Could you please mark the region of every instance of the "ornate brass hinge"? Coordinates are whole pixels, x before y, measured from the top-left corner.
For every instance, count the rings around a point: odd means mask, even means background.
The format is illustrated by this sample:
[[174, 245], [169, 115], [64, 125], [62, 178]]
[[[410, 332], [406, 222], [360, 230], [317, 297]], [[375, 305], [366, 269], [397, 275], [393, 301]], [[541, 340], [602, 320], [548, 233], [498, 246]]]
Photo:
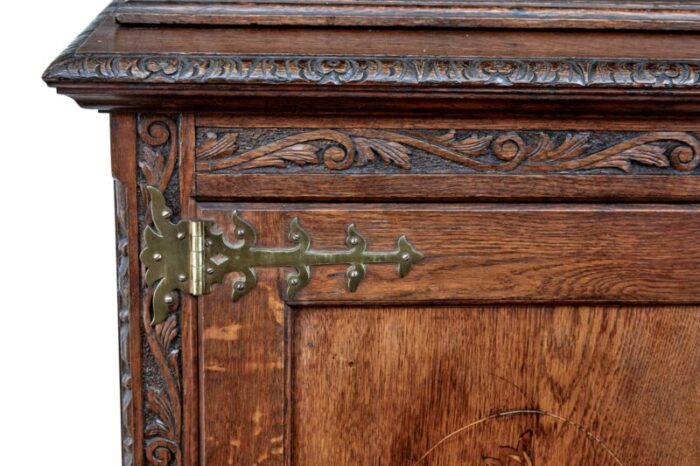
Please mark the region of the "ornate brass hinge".
[[396, 263], [400, 277], [404, 277], [424, 256], [414, 248], [404, 236], [399, 237], [396, 250], [389, 252], [367, 252], [367, 242], [357, 231], [353, 225], [348, 226], [346, 240], [349, 249], [342, 251], [320, 251], [311, 249], [311, 240], [308, 232], [301, 227], [297, 217], [291, 221], [288, 237], [296, 246], [277, 249], [255, 247], [256, 237], [255, 230], [234, 211], [233, 219], [237, 241], [233, 244], [228, 242], [222, 232], [217, 232], [215, 222], [202, 220], [182, 220], [175, 224], [170, 221], [172, 212], [166, 205], [163, 194], [155, 188], [149, 187], [151, 202], [150, 208], [154, 226], [145, 228], [144, 245], [140, 257], [146, 268], [146, 281], [148, 285], [157, 284], [153, 297], [153, 323], [157, 324], [165, 319], [169, 306], [175, 299], [173, 293], [177, 290], [197, 296], [209, 293], [213, 284], [222, 282], [227, 273], [237, 272], [241, 276], [233, 284], [232, 300], [237, 301], [257, 284], [256, 267], [291, 267], [296, 270], [287, 276], [287, 295], [290, 299], [298, 291], [307, 285], [311, 277], [311, 267], [320, 265], [347, 264], [347, 289], [353, 293], [366, 274], [366, 264], [379, 263]]

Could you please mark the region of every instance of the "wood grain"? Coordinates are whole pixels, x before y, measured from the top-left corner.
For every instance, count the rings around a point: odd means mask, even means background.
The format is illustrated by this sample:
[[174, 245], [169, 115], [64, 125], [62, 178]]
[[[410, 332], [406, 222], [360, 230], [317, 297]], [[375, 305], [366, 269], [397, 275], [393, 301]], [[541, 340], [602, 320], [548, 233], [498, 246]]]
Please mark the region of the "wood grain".
[[700, 9], [698, 3], [663, 2], [649, 5], [622, 1], [601, 3], [587, 2], [515, 2], [511, 1], [491, 2], [458, 1], [444, 2], [407, 0], [348, 2], [333, 1], [321, 2], [310, 1], [302, 2], [278, 1], [172, 2], [157, 4], [149, 0], [138, 2], [130, 1], [115, 14], [118, 21], [125, 24], [149, 24], [306, 26], [318, 27], [337, 26], [465, 28], [483, 27], [518, 28], [634, 29], [661, 30], [696, 30]]
[[[238, 306], [230, 306], [231, 277], [221, 286], [216, 287], [213, 294], [200, 298], [200, 355], [201, 433], [203, 441], [201, 455], [203, 465], [255, 465], [268, 466], [285, 464], [287, 420], [286, 323], [286, 307], [276, 290], [279, 270], [264, 270], [259, 275], [260, 284]], [[259, 240], [269, 242], [282, 241], [284, 233], [278, 229], [259, 231]], [[250, 217], [255, 223], [274, 224], [279, 222], [279, 213], [261, 213]]]
[[[427, 256], [404, 278], [399, 278], [393, 266], [380, 264], [368, 267], [367, 276], [355, 294], [345, 291], [344, 266], [319, 267], [313, 270], [310, 284], [293, 299], [299, 303], [327, 302], [380, 303], [452, 301], [489, 302], [549, 302], [553, 301], [622, 302], [695, 302], [700, 300], [700, 291], [692, 284], [700, 278], [700, 245], [691, 240], [700, 225], [700, 208], [696, 205], [671, 206], [655, 205], [488, 205], [350, 204], [342, 206], [329, 205], [205, 204], [201, 213], [221, 225], [230, 224], [230, 212], [235, 208], [246, 218], [265, 212], [284, 211], [286, 221], [274, 227], [284, 235], [292, 218], [298, 216], [302, 225], [310, 234], [314, 248], [331, 250], [342, 248], [345, 228], [353, 222], [372, 250], [393, 250], [399, 235], [406, 235], [415, 248]], [[269, 224], [255, 224], [256, 231], [270, 230]], [[272, 244], [259, 241], [260, 246], [283, 246], [285, 242]]]
[[[316, 308], [292, 310], [294, 366], [294, 436], [292, 464], [301, 466], [354, 465], [398, 466], [429, 465], [535, 464], [540, 465], [587, 464], [605, 465], [660, 464], [694, 465], [699, 452], [700, 438], [694, 422], [700, 412], [700, 393], [697, 389], [700, 358], [696, 348], [700, 333], [697, 307], [613, 307], [517, 306], [513, 307]], [[531, 431], [530, 463], [486, 461], [504, 454], [503, 446], [517, 447], [521, 435]]]
[[532, 175], [460, 175], [416, 174], [408, 176], [399, 175], [360, 175], [340, 176], [336, 175], [272, 174], [200, 174], [196, 176], [196, 197], [200, 200], [342, 202], [381, 201], [406, 202], [533, 202], [537, 201], [640, 202], [700, 202], [700, 176], [668, 176], [641, 175], [626, 177], [611, 175]]
[[111, 155], [112, 173], [121, 194], [117, 193], [116, 209], [119, 221], [118, 228], [120, 243], [119, 257], [128, 259], [127, 271], [123, 269], [124, 263], [119, 263], [118, 276], [127, 280], [120, 280], [120, 305], [127, 308], [120, 308], [120, 352], [121, 356], [120, 377], [122, 384], [122, 465], [127, 466], [140, 466], [144, 464], [142, 452], [144, 447], [144, 421], [141, 323], [139, 318], [141, 293], [140, 283], [138, 193], [136, 178], [136, 119], [133, 114], [115, 113], [110, 117], [111, 137]]
[[259, 28], [133, 27], [121, 27], [110, 18], [104, 19], [76, 52], [80, 54], [104, 53], [119, 54], [139, 53], [166, 54], [172, 53], [191, 54], [267, 55], [276, 56], [307, 54], [311, 56], [336, 56], [340, 55], [408, 57], [412, 56], [529, 58], [567, 57], [574, 58], [620, 58], [674, 60], [697, 60], [700, 45], [700, 36], [689, 33], [663, 33], [592, 31], [586, 33], [586, 41], [581, 40], [581, 33], [573, 34], [563, 31], [510, 31], [472, 30], [468, 31], [419, 29], [414, 31], [402, 29], [337, 28], [333, 29], [285, 28]]
[[[181, 326], [182, 330], [183, 412], [183, 464], [188, 465], [194, 465], [198, 463], [200, 454], [199, 421], [199, 359], [198, 307], [196, 298], [188, 296], [182, 296], [182, 309]], [[195, 137], [194, 114], [183, 114], [180, 118], [178, 132], [180, 136], [178, 142], [179, 163], [178, 169], [179, 179], [181, 215], [186, 218], [191, 218], [197, 215], [196, 202], [192, 196], [194, 166], [193, 138]]]

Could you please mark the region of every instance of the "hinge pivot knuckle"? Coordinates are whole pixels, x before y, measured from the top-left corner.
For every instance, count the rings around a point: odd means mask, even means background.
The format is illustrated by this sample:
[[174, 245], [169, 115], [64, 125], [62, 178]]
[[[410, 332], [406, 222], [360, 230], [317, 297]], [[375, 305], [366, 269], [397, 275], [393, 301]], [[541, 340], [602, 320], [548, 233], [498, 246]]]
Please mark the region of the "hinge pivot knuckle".
[[204, 275], [205, 249], [204, 222], [194, 220], [189, 222], [188, 228], [189, 232], [189, 244], [190, 286], [189, 293], [195, 296], [201, 296], [204, 291]]

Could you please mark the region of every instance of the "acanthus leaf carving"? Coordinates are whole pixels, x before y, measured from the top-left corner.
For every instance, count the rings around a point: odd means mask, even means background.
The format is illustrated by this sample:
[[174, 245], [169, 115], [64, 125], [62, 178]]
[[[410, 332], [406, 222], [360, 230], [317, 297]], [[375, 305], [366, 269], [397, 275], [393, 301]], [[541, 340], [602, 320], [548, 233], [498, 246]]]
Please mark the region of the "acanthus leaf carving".
[[196, 157], [203, 160], [215, 158], [230, 157], [238, 148], [236, 142], [238, 137], [238, 133], [227, 133], [220, 137], [214, 132], [208, 132], [204, 140], [197, 148]]
[[299, 166], [323, 164], [327, 170], [350, 170], [377, 162], [409, 171], [414, 167], [413, 159], [419, 154], [437, 158], [477, 172], [522, 173], [538, 173], [551, 172], [574, 173], [605, 169], [629, 173], [637, 165], [651, 168], [687, 172], [694, 170], [700, 163], [700, 141], [690, 132], [610, 133], [601, 138], [591, 132], [557, 132], [507, 131], [475, 132], [460, 136], [455, 129], [435, 135], [416, 130], [400, 132], [388, 130], [366, 129], [326, 130], [309, 130], [279, 139], [242, 152], [233, 152], [227, 156], [197, 160], [197, 170], [201, 172], [242, 171], [264, 168], [284, 169], [290, 163]]
[[365, 165], [369, 162], [375, 160], [375, 154], [383, 161], [385, 165], [393, 164], [400, 168], [407, 169], [411, 168], [409, 149], [405, 146], [396, 142], [375, 138], [355, 137], [353, 141], [357, 148], [358, 156], [358, 164]]
[[[144, 355], [145, 359], [143, 372], [145, 401], [144, 452], [146, 464], [153, 466], [182, 466], [182, 392], [180, 350], [180, 324], [177, 313], [173, 313], [162, 323], [155, 326], [151, 325], [153, 311], [151, 305], [154, 288], [142, 283], [142, 329], [148, 351]], [[174, 118], [163, 115], [139, 116], [137, 129], [140, 141], [138, 163], [140, 175], [139, 187], [141, 191], [141, 210], [147, 206], [147, 186], [154, 185], [165, 191], [176, 179], [174, 175], [178, 160], [177, 122]], [[149, 217], [145, 215], [141, 217], [140, 231], [144, 231]], [[176, 296], [171, 305], [172, 312], [180, 308], [180, 303]], [[226, 140], [227, 144], [236, 137], [229, 136]], [[146, 366], [154, 368], [150, 371]]]

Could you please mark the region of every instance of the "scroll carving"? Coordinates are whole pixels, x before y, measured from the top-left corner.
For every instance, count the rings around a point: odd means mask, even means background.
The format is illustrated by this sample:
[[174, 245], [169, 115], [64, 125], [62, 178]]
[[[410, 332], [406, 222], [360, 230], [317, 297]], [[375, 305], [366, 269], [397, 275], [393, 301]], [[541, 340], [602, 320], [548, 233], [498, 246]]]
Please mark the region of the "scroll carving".
[[[145, 432], [144, 453], [147, 464], [155, 466], [182, 466], [182, 393], [180, 348], [180, 325], [178, 314], [174, 312], [162, 323], [153, 327], [151, 305], [154, 289], [142, 282], [142, 309], [143, 331], [147, 349], [144, 361]], [[150, 219], [146, 214], [148, 202], [146, 186], [157, 186], [166, 193], [170, 189], [178, 191], [176, 172], [178, 159], [177, 144], [177, 120], [167, 116], [139, 116], [138, 128], [139, 144], [138, 154], [139, 186], [141, 190], [140, 209], [140, 232], [144, 231]], [[178, 195], [168, 201], [176, 215], [179, 210]], [[170, 307], [171, 312], [179, 309], [179, 303], [176, 298]]]
[[[404, 132], [369, 129], [337, 130], [333, 129], [308, 130], [279, 138], [244, 150], [239, 148], [241, 139], [256, 131], [251, 129], [217, 131], [209, 128], [197, 151], [197, 171], [202, 172], [240, 172], [263, 169], [287, 169], [291, 167], [313, 167], [317, 170], [356, 170], [369, 166], [373, 168], [392, 167], [404, 170], [415, 169], [415, 159], [420, 156], [443, 160], [446, 168], [456, 168], [479, 172], [541, 173], [548, 172], [574, 173], [604, 170], [629, 173], [640, 167], [658, 171], [689, 172], [697, 168], [700, 163], [700, 141], [690, 132], [676, 132], [618, 133], [502, 131], [474, 132], [452, 130], [439, 132], [414, 130]], [[441, 170], [442, 166], [424, 162], [417, 171]]]

